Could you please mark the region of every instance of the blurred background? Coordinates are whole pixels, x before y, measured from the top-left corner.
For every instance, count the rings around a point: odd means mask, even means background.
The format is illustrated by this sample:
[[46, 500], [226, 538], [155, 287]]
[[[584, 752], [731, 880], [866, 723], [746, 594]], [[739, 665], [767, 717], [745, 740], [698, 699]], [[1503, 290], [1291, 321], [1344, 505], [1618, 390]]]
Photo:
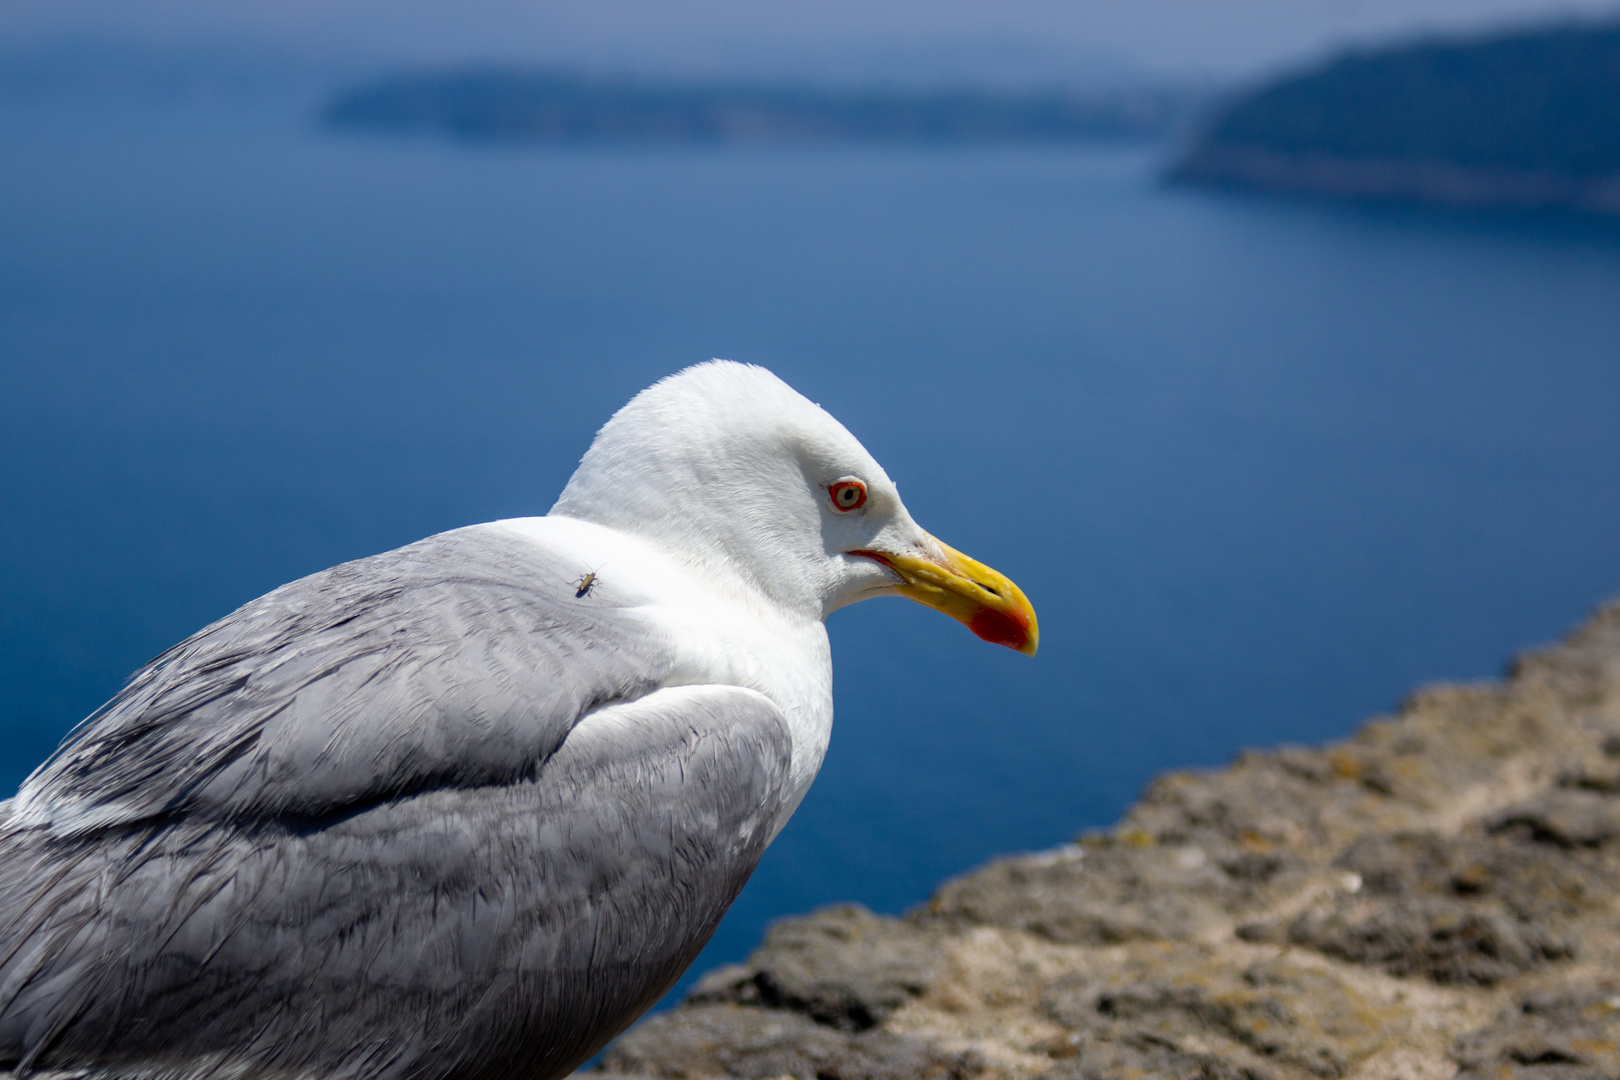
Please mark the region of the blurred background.
[[1336, 738], [1424, 681], [1492, 677], [1514, 650], [1558, 636], [1620, 586], [1620, 168], [1618, 8], [1546, 0], [1007, 0], [565, 2], [6, 0], [0, 20], [0, 782], [6, 793], [144, 660], [283, 581], [466, 523], [546, 511], [600, 423], [651, 380], [714, 355], [767, 365], [845, 422], [886, 466], [924, 527], [1018, 580], [1042, 616], [1038, 659], [984, 646], [951, 621], [901, 601], [865, 604], [832, 617], [838, 722], [824, 772], [697, 967], [743, 956], [770, 918], [841, 900], [893, 913], [924, 900], [938, 881], [1001, 852], [1045, 848], [1112, 821], [1155, 772], [1224, 762], [1245, 745]]

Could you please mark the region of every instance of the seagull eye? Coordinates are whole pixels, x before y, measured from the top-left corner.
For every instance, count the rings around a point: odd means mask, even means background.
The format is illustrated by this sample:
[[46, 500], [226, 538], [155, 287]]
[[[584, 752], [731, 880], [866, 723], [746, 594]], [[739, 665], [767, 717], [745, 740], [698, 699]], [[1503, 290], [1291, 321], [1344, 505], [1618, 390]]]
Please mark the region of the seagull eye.
[[867, 490], [864, 484], [859, 481], [848, 480], [836, 482], [828, 488], [834, 507], [841, 512], [848, 512], [859, 508], [866, 502]]

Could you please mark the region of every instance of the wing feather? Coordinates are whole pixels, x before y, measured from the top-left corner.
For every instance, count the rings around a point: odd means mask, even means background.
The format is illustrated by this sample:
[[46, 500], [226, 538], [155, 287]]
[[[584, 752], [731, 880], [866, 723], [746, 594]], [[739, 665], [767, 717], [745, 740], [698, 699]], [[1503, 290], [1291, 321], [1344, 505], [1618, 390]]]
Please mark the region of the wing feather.
[[566, 584], [570, 571], [527, 542], [498, 531], [474, 526], [322, 572], [272, 591], [167, 651], [138, 672], [123, 691], [81, 726], [21, 788], [12, 818], [70, 829], [95, 829], [178, 813], [319, 817], [435, 785], [470, 786], [514, 780], [555, 751], [579, 717], [607, 702], [634, 699], [656, 688], [670, 665], [670, 644], [636, 612], [638, 598], [581, 605]]
[[[590, 714], [535, 775], [504, 784], [428, 789], [307, 830], [276, 819], [214, 823], [198, 815], [65, 837], [37, 827], [0, 834], [0, 864], [23, 872], [0, 885], [0, 909], [33, 930], [0, 968], [0, 1066], [23, 1056], [36, 1068], [89, 1069], [91, 1075], [199, 1077], [285, 1069], [334, 1077], [563, 1077], [655, 1001], [694, 958], [758, 861], [786, 792], [791, 743], [782, 714], [761, 694], [733, 687], [674, 687]], [[112, 888], [94, 887], [110, 870], [119, 878]]]

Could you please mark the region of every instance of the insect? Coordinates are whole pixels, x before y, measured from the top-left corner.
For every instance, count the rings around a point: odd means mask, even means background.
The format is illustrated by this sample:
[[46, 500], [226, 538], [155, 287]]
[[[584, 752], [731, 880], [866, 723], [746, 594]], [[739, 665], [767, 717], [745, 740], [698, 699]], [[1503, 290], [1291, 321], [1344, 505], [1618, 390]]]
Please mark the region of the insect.
[[592, 571], [569, 583], [577, 588], [575, 595], [577, 599], [585, 597], [598, 582], [599, 578], [597, 571]]

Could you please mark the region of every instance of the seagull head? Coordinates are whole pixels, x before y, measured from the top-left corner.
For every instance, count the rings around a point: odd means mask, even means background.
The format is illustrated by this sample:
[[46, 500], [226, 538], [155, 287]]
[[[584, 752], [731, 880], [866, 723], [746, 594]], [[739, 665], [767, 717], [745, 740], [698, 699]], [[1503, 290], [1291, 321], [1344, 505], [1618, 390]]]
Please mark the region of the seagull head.
[[778, 606], [820, 618], [850, 603], [881, 595], [902, 595], [952, 616], [982, 638], [1033, 656], [1039, 639], [1036, 615], [1021, 590], [1005, 576], [934, 538], [913, 520], [888, 474], [842, 424], [762, 367], [714, 360], [676, 373], [637, 395], [602, 427], [551, 513], [585, 520], [639, 536], [713, 579], [738, 581]]

